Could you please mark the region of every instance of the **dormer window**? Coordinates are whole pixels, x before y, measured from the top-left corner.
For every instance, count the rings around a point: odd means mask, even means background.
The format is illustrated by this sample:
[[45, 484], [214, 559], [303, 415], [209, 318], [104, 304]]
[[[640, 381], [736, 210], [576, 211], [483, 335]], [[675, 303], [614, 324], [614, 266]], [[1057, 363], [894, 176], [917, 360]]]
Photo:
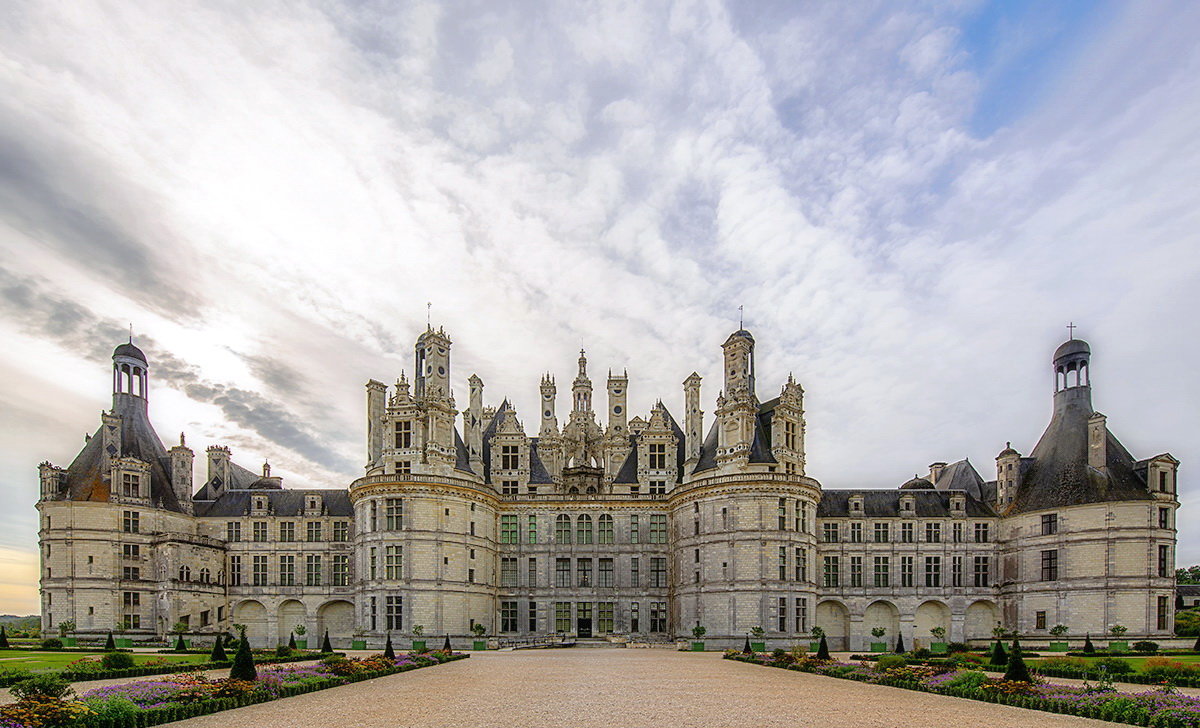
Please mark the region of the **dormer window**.
[[122, 491], [122, 495], [126, 497], [140, 497], [140, 477], [135, 473], [125, 472], [121, 474]]
[[655, 469], [661, 470], [666, 469], [666, 445], [662, 443], [653, 443], [648, 445], [648, 468]]
[[256, 497], [253, 502], [253, 506], [254, 510], [263, 511], [267, 510], [267, 499], [263, 497]]
[[412, 446], [412, 422], [405, 420], [394, 422], [394, 446], [398, 449], [410, 449]]
[[951, 510], [955, 512], [962, 512], [965, 508], [965, 499], [961, 497], [955, 497], [951, 499]]
[[319, 510], [319, 498], [311, 496], [308, 499], [308, 503], [307, 508], [310, 510]]
[[861, 497], [855, 497], [850, 500], [850, 510], [853, 512], [860, 513], [863, 508], [863, 501]]
[[519, 469], [519, 447], [515, 445], [503, 445], [501, 448], [501, 470], [515, 470]]

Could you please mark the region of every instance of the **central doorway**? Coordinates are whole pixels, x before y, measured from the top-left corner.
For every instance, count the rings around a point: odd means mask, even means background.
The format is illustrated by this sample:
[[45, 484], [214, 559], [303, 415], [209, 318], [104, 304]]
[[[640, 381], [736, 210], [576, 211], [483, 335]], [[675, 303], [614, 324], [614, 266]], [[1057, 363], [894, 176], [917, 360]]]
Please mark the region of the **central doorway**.
[[576, 606], [576, 633], [579, 638], [592, 638], [592, 603], [580, 602]]

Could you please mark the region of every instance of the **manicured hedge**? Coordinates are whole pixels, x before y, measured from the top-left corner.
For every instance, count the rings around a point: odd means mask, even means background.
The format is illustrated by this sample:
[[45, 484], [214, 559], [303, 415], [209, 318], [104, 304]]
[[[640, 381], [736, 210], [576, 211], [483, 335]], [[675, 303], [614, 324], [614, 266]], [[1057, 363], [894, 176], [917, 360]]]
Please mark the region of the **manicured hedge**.
[[[49, 671], [35, 674], [53, 674], [70, 682], [75, 682], [138, 677], [186, 672], [229, 668], [233, 661], [228, 661], [143, 666], [121, 670]], [[255, 658], [255, 664], [276, 664], [320, 659], [328, 655], [321, 652], [284, 658], [272, 657]], [[0, 676], [0, 688], [9, 686], [31, 676], [26, 674]]]

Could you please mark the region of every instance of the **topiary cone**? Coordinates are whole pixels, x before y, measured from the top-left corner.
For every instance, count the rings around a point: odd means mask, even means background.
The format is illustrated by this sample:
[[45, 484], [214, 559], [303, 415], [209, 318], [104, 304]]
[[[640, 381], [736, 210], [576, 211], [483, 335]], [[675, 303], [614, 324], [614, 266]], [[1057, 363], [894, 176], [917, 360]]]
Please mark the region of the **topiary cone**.
[[[1198, 636], [1196, 641], [1193, 647], [1193, 651], [1200, 651], [1200, 636]], [[6, 641], [5, 639], [5, 643], [6, 645]]]
[[209, 659], [213, 662], [222, 662], [228, 660], [228, 658], [223, 646], [222, 636], [218, 635], [211, 650]]
[[187, 653], [187, 647], [184, 641], [183, 634], [181, 633], [177, 635], [177, 640], [175, 645], [172, 651], [179, 653]]
[[1083, 652], [1087, 654], [1095, 654], [1095, 648], [1090, 639], [1090, 634], [1085, 636], [1085, 642], [1083, 648]]
[[825, 635], [822, 634], [819, 644], [817, 655], [817, 658], [821, 660], [829, 660], [831, 659]]
[[443, 646], [443, 651], [448, 653], [452, 651], [452, 648], [449, 635], [446, 635]]
[[390, 660], [395, 660], [396, 656], [394, 650], [390, 632], [388, 632], [384, 652], [384, 657]]
[[[0, 625], [0, 648], [7, 649], [9, 648], [9, 642], [7, 637], [6, 630], [4, 625]], [[112, 638], [110, 633], [109, 640], [111, 641]]]
[[752, 654], [752, 651], [748, 635], [745, 640], [743, 651], [744, 654]]
[[898, 634], [896, 644], [894, 650], [894, 654], [902, 654], [906, 651], [905, 646], [903, 639], [902, 634]]
[[[116, 651], [115, 639], [111, 630], [107, 635], [106, 641], [104, 647], [105, 651]], [[7, 647], [7, 640], [5, 639], [0, 643], [0, 647]], [[4, 629], [1, 626], [0, 630]]]
[[1032, 682], [1028, 669], [1022, 657], [1018, 639], [1014, 639], [1011, 651], [1009, 657], [1006, 671], [1004, 677], [1004, 681], [1009, 681]]
[[253, 659], [249, 644], [244, 631], [240, 639], [237, 651], [234, 657], [230, 672], [230, 679], [253, 681], [257, 680], [257, 671]]
[[328, 630], [326, 630], [323, 639], [321, 647], [321, 652], [327, 654], [333, 652], [330, 641], [329, 636]]
[[1008, 664], [1009, 659], [1005, 649], [999, 639], [997, 639], [991, 652], [991, 656], [989, 662], [992, 666], [1004, 666]]
[[288, 648], [291, 650], [296, 650], [296, 642], [294, 633], [290, 633], [289, 636]]

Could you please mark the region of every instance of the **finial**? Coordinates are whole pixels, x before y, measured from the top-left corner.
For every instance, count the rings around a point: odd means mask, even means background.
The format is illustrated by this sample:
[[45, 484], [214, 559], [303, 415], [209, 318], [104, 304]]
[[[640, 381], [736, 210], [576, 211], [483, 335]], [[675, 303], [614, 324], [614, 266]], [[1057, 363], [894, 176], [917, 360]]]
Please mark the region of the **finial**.
[[129, 343], [132, 344], [133, 332], [133, 325], [131, 322], [129, 325]]
[[743, 304], [738, 306], [739, 316], [739, 330], [744, 329], [744, 308]]
[[427, 302], [427, 329], [431, 330], [431, 310], [432, 304], [431, 302]]
[[179, 443], [181, 447], [185, 446], [185, 435], [182, 431], [180, 434], [180, 439]]
[[1073, 332], [1074, 328], [1078, 328], [1073, 322], [1069, 322], [1067, 327], [1069, 331], [1069, 339], [1074, 339]]
[[264, 459], [263, 470], [263, 477], [270, 477], [270, 471], [271, 469], [268, 461]]

